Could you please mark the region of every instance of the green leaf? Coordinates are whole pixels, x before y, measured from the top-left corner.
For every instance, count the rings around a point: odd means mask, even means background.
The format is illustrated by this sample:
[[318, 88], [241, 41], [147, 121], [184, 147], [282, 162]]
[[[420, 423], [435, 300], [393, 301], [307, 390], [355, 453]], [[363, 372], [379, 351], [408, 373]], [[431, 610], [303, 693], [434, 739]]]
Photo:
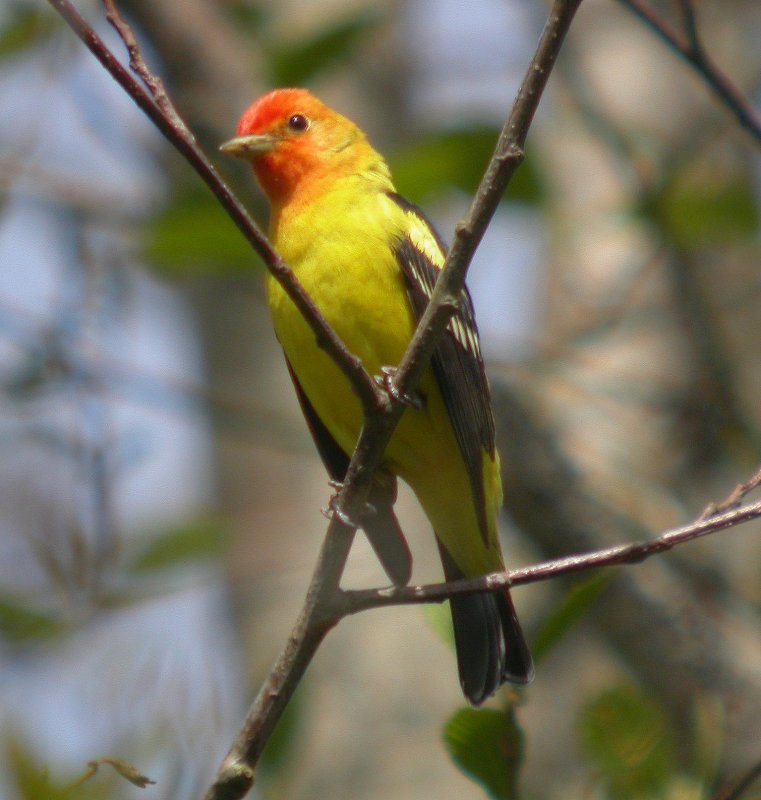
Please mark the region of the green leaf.
[[100, 781], [97, 785], [77, 786], [68, 778], [53, 777], [47, 768], [41, 765], [37, 756], [26, 744], [6, 731], [4, 762], [5, 769], [4, 777], [12, 789], [12, 796], [18, 800], [74, 800], [104, 800], [114, 797], [114, 781]]
[[57, 17], [46, 10], [37, 9], [28, 4], [18, 4], [11, 7], [4, 15], [5, 24], [0, 28], [0, 59], [12, 56], [36, 44], [44, 39], [57, 27]]
[[664, 187], [655, 202], [654, 211], [656, 219], [663, 228], [669, 239], [682, 249], [688, 250], [710, 246], [718, 246], [754, 236], [759, 231], [759, 210], [757, 198], [749, 176], [713, 169], [701, 165], [701, 169], [689, 169], [674, 176]]
[[253, 4], [248, 0], [230, 0], [221, 7], [222, 13], [226, 13], [230, 19], [235, 30], [250, 35], [256, 35], [265, 27], [271, 16], [271, 10], [259, 4]]
[[532, 651], [534, 658], [537, 663], [555, 646], [570, 629], [588, 610], [611, 580], [611, 572], [600, 572], [573, 586], [551, 614], [547, 616], [538, 631], [532, 643]]
[[226, 531], [221, 523], [213, 519], [204, 518], [189, 521], [183, 525], [169, 529], [153, 537], [132, 562], [132, 570], [137, 573], [148, 573], [188, 563], [207, 560], [219, 556], [223, 549], [226, 537]]
[[447, 722], [444, 731], [444, 742], [453, 760], [461, 770], [483, 786], [489, 796], [498, 800], [513, 800], [518, 797], [517, 783], [523, 758], [523, 734], [517, 723], [512, 709], [499, 710], [463, 708], [454, 713]]
[[254, 275], [262, 266], [257, 256], [212, 195], [205, 191], [191, 190], [177, 195], [162, 213], [152, 219], [147, 228], [143, 256], [161, 271], [172, 276], [208, 275], [217, 276], [229, 276]]
[[8, 642], [17, 644], [37, 640], [48, 639], [63, 632], [67, 628], [67, 624], [53, 614], [37, 609], [32, 608], [29, 604], [10, 594], [0, 595], [0, 638]]
[[270, 60], [273, 83], [280, 86], [301, 86], [311, 81], [317, 74], [350, 58], [360, 39], [366, 34], [376, 28], [382, 17], [374, 10], [362, 10], [357, 14], [325, 26], [312, 36], [294, 43], [289, 43], [270, 50]]
[[721, 773], [721, 760], [726, 746], [726, 709], [724, 698], [712, 692], [700, 692], [695, 695], [693, 703], [693, 738], [691, 758], [692, 772], [706, 786], [714, 785]]
[[643, 692], [631, 686], [620, 686], [605, 691], [587, 705], [582, 711], [579, 723], [580, 741], [587, 754], [601, 772], [608, 785], [610, 797], [622, 799], [655, 794], [663, 791], [676, 771], [674, 740], [665, 716], [655, 702]]
[[[389, 163], [395, 183], [401, 194], [419, 203], [447, 189], [455, 188], [469, 194], [475, 193], [487, 164], [493, 153], [499, 134], [499, 128], [479, 126], [443, 132], [436, 132], [419, 138], [405, 148], [397, 152]], [[540, 202], [543, 193], [540, 179], [534, 170], [532, 161], [528, 158], [516, 172], [506, 195], [507, 199], [534, 204]]]
[[444, 603], [426, 604], [420, 608], [427, 626], [432, 629], [439, 639], [443, 642], [454, 652], [455, 645], [450, 606], [449, 602], [442, 602]]

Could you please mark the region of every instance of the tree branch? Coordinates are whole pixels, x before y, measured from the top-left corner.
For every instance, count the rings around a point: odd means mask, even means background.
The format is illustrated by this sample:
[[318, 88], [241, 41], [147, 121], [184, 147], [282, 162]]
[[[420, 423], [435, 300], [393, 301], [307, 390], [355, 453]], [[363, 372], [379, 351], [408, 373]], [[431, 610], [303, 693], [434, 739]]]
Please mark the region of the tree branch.
[[[655, 539], [613, 546], [585, 554], [573, 555], [502, 573], [494, 573], [478, 578], [418, 586], [344, 591], [347, 613], [355, 613], [372, 608], [436, 602], [442, 602], [456, 595], [493, 591], [565, 576], [594, 569], [638, 563], [687, 542], [761, 517], [761, 501], [741, 508], [708, 517], [701, 515], [695, 522], [665, 532]], [[753, 479], [737, 487], [732, 496], [750, 483]]]
[[[313, 328], [321, 345], [339, 364], [363, 400], [366, 421], [325, 538], [303, 610], [287, 644], [249, 712], [244, 725], [206, 796], [207, 800], [242, 798], [253, 783], [253, 769], [276, 723], [325, 635], [344, 615], [379, 606], [441, 601], [456, 594], [489, 591], [592, 569], [637, 562], [692, 539], [761, 517], [761, 502], [717, 515], [714, 510], [734, 507], [761, 479], [758, 475], [736, 489], [724, 503], [710, 507], [697, 522], [665, 533], [653, 540], [617, 546], [468, 581], [428, 586], [344, 592], [338, 587], [353, 538], [353, 528], [345, 521], [353, 518], [404, 408], [388, 398], [330, 329], [288, 269], [218, 177], [181, 121], [174, 125], [162, 98], [163, 89], [144, 65], [137, 46], [114, 7], [113, 0], [104, 0], [111, 20], [129, 48], [132, 66], [148, 87], [148, 92], [131, 77], [87, 27], [79, 35], [206, 181]], [[455, 239], [431, 301], [392, 382], [400, 395], [412, 393], [456, 307], [470, 260], [513, 174], [522, 161], [526, 136], [552, 67], [580, 0], [556, 0], [538, 47], [468, 215], [457, 227]], [[745, 99], [705, 53], [699, 39], [692, 2], [681, 0], [684, 34], [679, 34], [641, 0], [619, 0], [641, 17], [697, 70], [719, 98], [757, 140], [761, 141], [761, 123]], [[49, 0], [54, 7], [73, 10], [68, 0]]]
[[711, 795], [710, 800], [739, 800], [743, 795], [761, 776], [761, 761], [758, 761], [743, 775], [727, 786], [723, 787]]
[[69, 0], [48, 0], [97, 59], [156, 126], [162, 134], [185, 158], [207, 185], [268, 269], [284, 288], [314, 332], [319, 344], [342, 370], [358, 395], [366, 411], [375, 409], [387, 402], [387, 395], [366, 372], [360, 360], [349, 351], [325, 320], [290, 268], [272, 248], [269, 242], [241, 203], [233, 194], [199, 146], [194, 137], [177, 113], [163, 88], [163, 84], [149, 69], [145, 63], [131, 29], [119, 14], [112, 0], [103, 0], [108, 19], [124, 42], [130, 57], [130, 64], [147, 89], [120, 63], [102, 40]]
[[[361, 502], [404, 408], [401, 403], [392, 403], [384, 411], [366, 418], [342, 488], [334, 504], [336, 513], [330, 523], [305, 604], [293, 633], [249, 711], [237, 740], [225, 758], [204, 800], [236, 800], [243, 797], [253, 783], [254, 767], [270, 734], [326, 632], [347, 612], [340, 601], [347, 596], [338, 587], [353, 538], [354, 530], [343, 521], [355, 518], [355, 509]], [[522, 150], [533, 117], [566, 33], [581, 0], [555, 0], [541, 38], [468, 214], [456, 230], [455, 238], [429, 304], [393, 379], [396, 390], [402, 396], [413, 391], [456, 307], [471, 258], [512, 176], [522, 160]]]
[[[68, 0], [48, 0], [96, 57], [202, 177], [274, 276], [278, 279], [317, 335], [318, 341], [345, 372], [364, 404], [366, 421], [331, 519], [302, 613], [287, 645], [250, 710], [240, 734], [221, 767], [213, 786], [206, 793], [207, 800], [218, 800], [244, 797], [253, 782], [253, 767], [275, 725], [325, 634], [347, 611], [341, 607], [339, 584], [353, 537], [353, 528], [346, 523], [360, 503], [404, 408], [381, 391], [324, 320], [294, 276], [220, 178], [174, 110], [162, 86], [146, 66], [132, 32], [117, 11], [112, 0], [104, 0], [108, 19], [122, 38], [129, 53], [131, 66], [148, 90], [125, 69]], [[457, 229], [454, 244], [436, 286], [433, 298], [394, 379], [400, 396], [413, 391], [458, 303], [469, 263], [509, 181], [523, 157], [522, 149], [542, 92], [580, 0], [555, 0], [541, 39], [468, 215]]]
[[617, 0], [655, 32], [669, 47], [691, 65], [711, 90], [716, 97], [735, 117], [740, 125], [747, 130], [757, 142], [761, 145], [761, 118], [743, 94], [717, 65], [704, 49], [699, 38], [694, 7], [690, 0], [680, 0], [680, 7], [684, 31], [683, 35], [675, 29], [644, 0]]
[[[430, 301], [392, 380], [398, 396], [411, 396], [430, 359], [437, 343], [457, 307], [471, 259], [513, 175], [523, 159], [523, 147], [541, 96], [572, 20], [582, 0], [555, 0], [536, 50], [531, 60], [510, 113], [503, 127], [494, 152], [467, 215], [456, 227], [455, 236], [444, 266], [439, 275]], [[378, 415], [366, 421], [346, 477], [346, 482], [350, 487], [364, 470], [374, 471], [379, 464], [384, 450], [404, 409], [398, 402], [385, 416]], [[342, 492], [338, 498], [337, 508], [345, 513], [351, 509], [351, 497]]]
[[713, 519], [719, 514], [730, 509], [737, 508], [748, 493], [761, 486], [761, 467], [748, 480], [738, 484], [724, 500], [717, 503], [712, 503], [708, 505], [699, 518], [699, 520], [706, 520]]

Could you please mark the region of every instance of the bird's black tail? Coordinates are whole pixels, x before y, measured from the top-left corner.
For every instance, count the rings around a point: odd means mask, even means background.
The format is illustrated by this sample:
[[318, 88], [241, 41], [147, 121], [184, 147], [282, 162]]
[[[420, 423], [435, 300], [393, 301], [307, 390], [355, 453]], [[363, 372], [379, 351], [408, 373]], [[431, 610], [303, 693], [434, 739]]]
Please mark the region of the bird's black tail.
[[[505, 681], [521, 684], [529, 683], [533, 676], [533, 663], [508, 590], [498, 592], [463, 595], [450, 599], [460, 681], [466, 698], [474, 706], [480, 705]], [[439, 544], [445, 576], [448, 581], [460, 579], [464, 577], [445, 549]]]

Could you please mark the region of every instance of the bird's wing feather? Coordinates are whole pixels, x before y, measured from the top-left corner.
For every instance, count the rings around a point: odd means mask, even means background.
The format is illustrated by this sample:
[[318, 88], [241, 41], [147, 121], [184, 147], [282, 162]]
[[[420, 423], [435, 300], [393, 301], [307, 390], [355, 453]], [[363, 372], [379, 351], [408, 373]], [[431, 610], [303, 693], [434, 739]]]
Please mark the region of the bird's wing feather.
[[[483, 467], [484, 452], [493, 457], [495, 450], [495, 431], [488, 386], [472, 302], [467, 289], [463, 289], [459, 305], [437, 347], [432, 359], [432, 368], [446, 407], [461, 452], [467, 468], [484, 543], [488, 546], [488, 524], [486, 513]], [[421, 317], [431, 297], [436, 280], [445, 259], [445, 249], [434, 229], [421, 210], [397, 194], [391, 192], [390, 197], [408, 217], [410, 234], [405, 235], [395, 244], [395, 255], [405, 279], [408, 296], [417, 320]]]

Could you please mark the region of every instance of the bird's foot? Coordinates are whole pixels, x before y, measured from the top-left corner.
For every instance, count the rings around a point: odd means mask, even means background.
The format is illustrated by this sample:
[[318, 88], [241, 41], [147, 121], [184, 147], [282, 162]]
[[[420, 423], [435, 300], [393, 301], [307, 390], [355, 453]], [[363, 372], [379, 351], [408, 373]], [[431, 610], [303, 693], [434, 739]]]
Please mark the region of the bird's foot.
[[[343, 524], [354, 529], [358, 529], [362, 527], [361, 521], [358, 521], [341, 508], [339, 501], [340, 492], [343, 487], [343, 482], [336, 480], [329, 480], [330, 487], [336, 490], [330, 499], [327, 507], [321, 510], [324, 516], [329, 519], [337, 518]], [[377, 510], [375, 506], [369, 502], [365, 502], [359, 514], [360, 519], [378, 514]]]
[[417, 410], [421, 410], [424, 404], [423, 397], [419, 392], [405, 393], [400, 392], [395, 385], [393, 380], [397, 372], [397, 368], [392, 366], [381, 366], [381, 376], [376, 376], [375, 379], [388, 393], [394, 400]]

